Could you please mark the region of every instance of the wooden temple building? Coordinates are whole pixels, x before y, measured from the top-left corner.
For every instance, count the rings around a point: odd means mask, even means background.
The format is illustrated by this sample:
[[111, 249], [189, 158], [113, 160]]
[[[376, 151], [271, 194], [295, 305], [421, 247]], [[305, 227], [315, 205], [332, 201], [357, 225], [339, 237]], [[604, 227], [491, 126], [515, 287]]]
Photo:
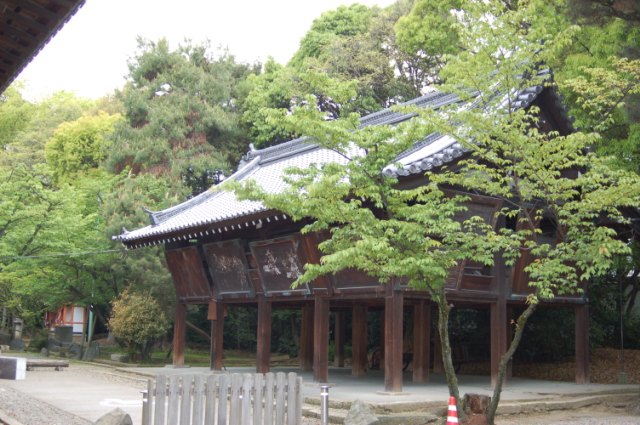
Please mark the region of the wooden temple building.
[[[439, 337], [431, 334], [432, 304], [427, 293], [400, 286], [382, 285], [364, 274], [352, 271], [324, 277], [309, 285], [292, 289], [291, 284], [300, 274], [306, 262], [317, 262], [321, 255], [317, 247], [321, 236], [299, 233], [301, 226], [281, 212], [267, 209], [259, 202], [237, 200], [232, 192], [208, 191], [176, 206], [150, 214], [151, 225], [113, 237], [131, 249], [162, 244], [165, 248], [166, 261], [172, 275], [177, 295], [173, 348], [173, 365], [183, 365], [186, 327], [186, 306], [190, 304], [207, 304], [211, 328], [211, 369], [221, 369], [223, 354], [223, 325], [226, 309], [238, 305], [249, 305], [257, 307], [257, 372], [268, 372], [270, 364], [272, 310], [278, 308], [302, 309], [299, 354], [302, 370], [312, 370], [315, 381], [327, 382], [329, 378], [329, 362], [330, 314], [335, 314], [333, 334], [336, 364], [343, 365], [345, 340], [350, 339], [352, 349], [351, 372], [355, 378], [367, 373], [367, 345], [368, 311], [381, 311], [383, 332], [385, 391], [401, 392], [403, 383], [403, 321], [412, 320], [412, 378], [414, 382], [427, 382], [430, 366], [441, 371], [442, 361], [439, 352]], [[496, 380], [500, 356], [506, 351], [511, 333], [511, 309], [521, 307], [530, 291], [523, 269], [528, 258], [523, 258], [514, 268], [507, 268], [499, 261], [491, 268], [475, 267], [473, 263], [459, 265], [447, 279], [447, 297], [455, 305], [489, 310], [490, 318], [490, 357], [492, 381]], [[301, 138], [276, 146], [248, 152], [231, 178], [240, 181], [253, 179], [268, 191], [277, 192], [283, 188], [283, 173], [287, 168], [345, 160], [334, 152]], [[454, 139], [434, 134], [416, 142], [414, 148], [402, 154], [385, 172], [398, 176], [400, 185], [411, 187], [425, 183], [425, 171], [454, 163], [468, 154]], [[545, 127], [567, 134], [572, 128], [552, 88], [536, 86], [522, 91], [518, 98], [518, 107], [539, 106]], [[552, 302], [575, 311], [576, 383], [588, 383], [588, 307], [586, 297], [558, 297]], [[384, 110], [361, 118], [361, 125], [392, 125], [412, 118], [411, 114]], [[433, 91], [408, 103], [416, 106], [437, 108], [460, 101], [456, 96]], [[490, 220], [501, 204], [496, 199], [474, 194], [469, 210]], [[351, 319], [351, 335], [345, 335], [345, 318]]]

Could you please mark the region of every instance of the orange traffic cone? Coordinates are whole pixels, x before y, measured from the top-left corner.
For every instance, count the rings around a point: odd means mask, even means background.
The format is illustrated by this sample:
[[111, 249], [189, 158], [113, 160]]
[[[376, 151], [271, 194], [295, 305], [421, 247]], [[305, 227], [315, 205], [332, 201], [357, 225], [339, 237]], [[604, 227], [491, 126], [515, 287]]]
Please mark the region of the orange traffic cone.
[[458, 423], [458, 418], [456, 404], [456, 400], [454, 396], [450, 396], [449, 401], [447, 420], [446, 425], [457, 425]]

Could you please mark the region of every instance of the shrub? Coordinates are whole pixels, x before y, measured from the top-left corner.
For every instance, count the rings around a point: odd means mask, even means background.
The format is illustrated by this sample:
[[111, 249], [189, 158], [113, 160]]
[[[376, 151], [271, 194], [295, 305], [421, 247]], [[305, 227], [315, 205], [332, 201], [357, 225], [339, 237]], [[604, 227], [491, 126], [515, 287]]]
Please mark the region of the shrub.
[[48, 329], [41, 329], [33, 334], [29, 343], [27, 350], [33, 352], [39, 352], [47, 346], [48, 340]]
[[134, 356], [138, 355], [141, 360], [149, 359], [151, 349], [155, 341], [166, 333], [169, 327], [169, 322], [156, 300], [148, 293], [136, 293], [126, 289], [112, 304], [112, 313], [109, 323], [109, 327], [114, 336], [127, 347], [130, 355]]

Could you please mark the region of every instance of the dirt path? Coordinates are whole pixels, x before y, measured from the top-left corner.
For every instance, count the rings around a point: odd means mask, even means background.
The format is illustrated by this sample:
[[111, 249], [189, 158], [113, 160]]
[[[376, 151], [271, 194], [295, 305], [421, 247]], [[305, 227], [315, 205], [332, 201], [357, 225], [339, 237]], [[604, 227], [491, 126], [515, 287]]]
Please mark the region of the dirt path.
[[630, 404], [610, 405], [598, 405], [587, 408], [572, 410], [545, 412], [529, 415], [524, 415], [502, 416], [496, 421], [497, 425], [530, 425], [551, 424], [574, 425], [636, 425], [640, 424], [640, 395], [634, 406]]

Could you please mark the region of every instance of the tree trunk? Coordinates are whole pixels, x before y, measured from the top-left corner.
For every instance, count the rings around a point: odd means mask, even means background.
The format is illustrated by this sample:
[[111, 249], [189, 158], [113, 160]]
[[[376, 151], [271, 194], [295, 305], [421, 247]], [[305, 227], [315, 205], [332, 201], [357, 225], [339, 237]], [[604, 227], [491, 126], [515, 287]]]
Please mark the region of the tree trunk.
[[450, 343], [448, 325], [449, 315], [451, 308], [447, 301], [444, 285], [435, 299], [438, 309], [438, 327], [442, 350], [442, 356], [445, 374], [450, 396], [454, 396], [456, 401], [456, 407], [459, 415], [463, 415], [462, 405], [459, 393], [458, 381], [452, 359], [452, 352]]
[[3, 330], [3, 331], [7, 329], [7, 309], [6, 305], [3, 305], [2, 312], [2, 317], [1, 322], [2, 320], [1, 326], [1, 330]]
[[507, 369], [507, 365], [512, 358], [520, 342], [526, 323], [537, 307], [537, 302], [531, 302], [519, 317], [518, 316], [515, 332], [512, 340], [506, 353], [502, 356], [499, 364], [497, 381], [495, 385], [492, 398], [486, 412], [486, 416], [488, 425], [494, 425], [495, 416], [500, 399], [501, 392], [505, 374]]

